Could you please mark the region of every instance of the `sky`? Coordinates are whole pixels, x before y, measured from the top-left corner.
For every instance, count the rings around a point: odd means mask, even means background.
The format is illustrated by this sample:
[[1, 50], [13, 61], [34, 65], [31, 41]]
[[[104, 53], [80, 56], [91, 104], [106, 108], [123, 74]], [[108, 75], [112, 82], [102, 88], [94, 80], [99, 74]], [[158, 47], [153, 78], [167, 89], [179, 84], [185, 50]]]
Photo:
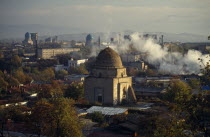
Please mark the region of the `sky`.
[[0, 25], [11, 25], [21, 26], [34, 24], [48, 27], [50, 26], [53, 32], [62, 31], [59, 33], [67, 33], [98, 32], [118, 32], [128, 30], [143, 32], [158, 32], [181, 33], [189, 33], [205, 35], [210, 35], [210, 0], [0, 0]]

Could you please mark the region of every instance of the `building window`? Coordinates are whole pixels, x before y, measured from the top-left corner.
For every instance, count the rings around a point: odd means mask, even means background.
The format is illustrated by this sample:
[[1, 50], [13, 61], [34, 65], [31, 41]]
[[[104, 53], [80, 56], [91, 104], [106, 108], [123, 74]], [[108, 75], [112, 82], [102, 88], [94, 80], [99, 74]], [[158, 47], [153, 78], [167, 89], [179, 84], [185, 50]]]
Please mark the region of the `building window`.
[[101, 103], [102, 103], [102, 95], [99, 95], [97, 99], [98, 102]]

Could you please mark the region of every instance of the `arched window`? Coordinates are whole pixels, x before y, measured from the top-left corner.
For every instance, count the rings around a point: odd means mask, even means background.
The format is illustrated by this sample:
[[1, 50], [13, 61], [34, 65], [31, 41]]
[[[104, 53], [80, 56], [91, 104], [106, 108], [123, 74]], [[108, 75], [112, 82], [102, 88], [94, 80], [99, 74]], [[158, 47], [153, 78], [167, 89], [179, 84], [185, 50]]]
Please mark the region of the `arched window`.
[[126, 98], [127, 94], [127, 92], [124, 86], [123, 91], [123, 98]]

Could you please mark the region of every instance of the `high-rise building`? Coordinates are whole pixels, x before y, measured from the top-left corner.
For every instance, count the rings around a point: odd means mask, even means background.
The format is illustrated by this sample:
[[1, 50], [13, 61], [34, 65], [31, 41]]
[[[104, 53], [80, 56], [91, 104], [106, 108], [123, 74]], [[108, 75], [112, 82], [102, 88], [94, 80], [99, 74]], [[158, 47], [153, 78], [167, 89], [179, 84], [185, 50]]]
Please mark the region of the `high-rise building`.
[[35, 45], [37, 43], [38, 37], [38, 33], [30, 33], [31, 35], [31, 40], [33, 41], [33, 45]]

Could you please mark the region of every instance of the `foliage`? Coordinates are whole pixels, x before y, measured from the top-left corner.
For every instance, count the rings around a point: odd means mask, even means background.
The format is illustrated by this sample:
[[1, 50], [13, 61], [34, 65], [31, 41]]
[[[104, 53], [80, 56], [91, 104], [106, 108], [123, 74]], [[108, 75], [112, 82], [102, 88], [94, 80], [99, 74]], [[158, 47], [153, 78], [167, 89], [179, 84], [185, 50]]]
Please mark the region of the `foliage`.
[[64, 79], [64, 76], [68, 75], [68, 71], [64, 70], [61, 70], [57, 72], [56, 73], [55, 75], [57, 79]]
[[89, 116], [92, 120], [94, 122], [103, 123], [105, 119], [105, 118], [101, 112], [93, 112], [95, 113], [91, 113]]
[[89, 74], [88, 70], [86, 69], [85, 64], [81, 64], [81, 65], [76, 67], [72, 67], [69, 69], [69, 73], [72, 74]]
[[0, 76], [0, 88], [4, 90], [6, 90], [8, 85], [9, 85], [7, 81], [3, 80], [5, 79]]
[[191, 100], [192, 96], [191, 89], [186, 83], [179, 80], [173, 80], [170, 84], [170, 85], [167, 89], [166, 93], [163, 95], [163, 99], [172, 103], [176, 103], [176, 104], [184, 107], [185, 104]]
[[12, 76], [6, 76], [5, 80], [9, 83], [10, 86], [18, 86], [20, 84], [18, 80]]
[[27, 84], [31, 82], [32, 80], [33, 79], [29, 76], [25, 74], [24, 74], [22, 70], [18, 70], [16, 71], [15, 71], [13, 75], [15, 79], [16, 78], [20, 83], [25, 84]]
[[7, 130], [6, 129], [6, 124], [9, 119], [13, 120], [15, 122], [22, 122], [26, 120], [26, 119], [29, 115], [29, 113], [25, 113], [31, 110], [28, 107], [24, 106], [18, 106], [12, 105], [14, 106], [5, 107], [7, 108], [3, 107], [0, 107], [0, 121], [1, 127], [0, 125], [1, 129], [0, 132], [3, 137], [3, 131]]
[[42, 71], [38, 71], [37, 69], [33, 69], [32, 71], [33, 73], [31, 75], [34, 80], [39, 81], [50, 81], [54, 79], [55, 78], [55, 74], [53, 68], [47, 68]]
[[75, 100], [77, 100], [84, 97], [84, 85], [82, 83], [78, 83], [74, 82], [70, 84], [65, 91], [65, 97], [69, 97]]
[[18, 55], [14, 55], [11, 59], [11, 65], [13, 69], [17, 69], [17, 68], [21, 67], [22, 60]]
[[[155, 125], [156, 123], [156, 130], [154, 132], [154, 137], [161, 137], [165, 136], [176, 137], [186, 137], [188, 136], [187, 135], [183, 133], [185, 126], [186, 128], [185, 124], [185, 120], [183, 119], [178, 118], [175, 114], [175, 116], [173, 115], [168, 115], [167, 118], [160, 117], [156, 120]], [[189, 135], [188, 137], [189, 137], [191, 136]]]
[[53, 98], [62, 97], [64, 93], [63, 90], [62, 85], [59, 84], [59, 83], [52, 81], [52, 84], [43, 84], [37, 92], [38, 92], [38, 97], [41, 98]]
[[183, 118], [178, 115], [171, 113], [163, 113], [160, 115], [155, 115], [147, 116], [144, 118], [139, 122], [139, 133], [142, 135], [156, 137], [184, 137], [188, 136], [183, 133], [183, 132], [187, 127]]
[[[207, 85], [210, 86], [210, 59], [209, 62], [208, 61], [205, 65], [203, 61], [203, 60], [199, 58], [198, 61], [199, 59], [201, 63], [203, 68], [201, 70], [203, 74], [202, 78], [201, 79], [203, 85]], [[208, 54], [206, 58], [210, 57], [210, 53], [209, 56]]]
[[79, 125], [79, 121], [77, 115], [76, 117], [76, 112], [73, 106], [74, 102], [70, 99], [60, 98], [55, 98], [49, 101], [43, 100], [39, 101], [33, 109], [32, 111], [31, 118], [29, 118], [33, 121], [32, 124], [32, 128], [36, 129], [37, 133], [40, 135], [40, 134], [53, 137], [60, 137], [58, 136], [64, 137], [62, 136], [69, 137], [78, 137], [82, 136], [81, 129]]
[[200, 80], [199, 80], [195, 78], [191, 79], [188, 81], [189, 85], [192, 89], [199, 89], [201, 86]]
[[43, 70], [50, 67], [54, 67], [55, 64], [57, 64], [57, 61], [53, 59], [41, 59], [37, 61], [37, 65], [40, 70]]

